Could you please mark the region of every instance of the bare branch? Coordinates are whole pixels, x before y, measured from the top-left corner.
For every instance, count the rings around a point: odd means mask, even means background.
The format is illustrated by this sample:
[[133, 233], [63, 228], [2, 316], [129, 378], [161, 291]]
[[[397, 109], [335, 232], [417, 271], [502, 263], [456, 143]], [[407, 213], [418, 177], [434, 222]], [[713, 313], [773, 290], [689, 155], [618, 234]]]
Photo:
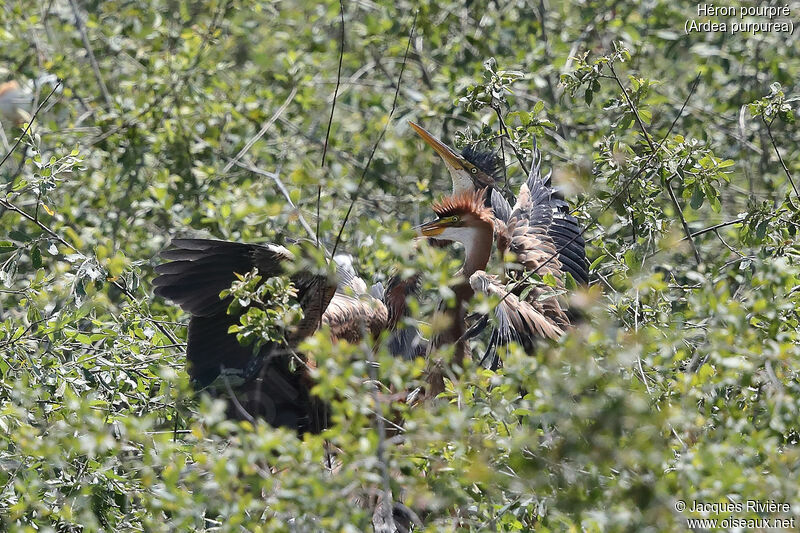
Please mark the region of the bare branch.
[[281, 105], [271, 117], [263, 124], [261, 128], [245, 145], [237, 154], [234, 158], [230, 159], [223, 169], [223, 173], [227, 173], [250, 149], [268, 130], [286, 109], [294, 98], [297, 92], [297, 86], [295, 86]]
[[652, 152], [656, 152], [657, 150], [641, 118], [637, 108], [633, 103], [626, 89], [619, 78], [614, 68], [612, 63], [608, 62], [608, 66], [613, 75], [612, 76], [622, 91], [628, 106], [635, 118], [639, 127], [643, 134]]
[[702, 261], [698, 250], [690, 230], [683, 214], [682, 209], [675, 195], [671, 185], [671, 178], [666, 183], [666, 189], [679, 217], [686, 236], [690, 243], [698, 266]]
[[72, 9], [75, 20], [76, 27], [80, 34], [89, 59], [90, 64], [104, 100], [108, 109], [113, 108], [113, 102], [106, 85], [103, 79], [89, 40], [82, 21], [78, 7], [75, 0], [68, 0]]
[[767, 122], [762, 115], [762, 120], [766, 127], [769, 138], [780, 163], [795, 193], [800, 198], [800, 193], [781, 155], [776, 142], [772, 134], [771, 129], [770, 123]]
[[[340, 0], [340, 43], [339, 58], [336, 82], [326, 134], [321, 159], [320, 167], [324, 169], [331, 129], [339, 90], [341, 81], [341, 76], [345, 43], [345, 34], [344, 7], [343, 0]], [[320, 245], [320, 211], [322, 183], [320, 182], [317, 189], [316, 212], [316, 241], [318, 248]]]
[[385, 134], [389, 124], [395, 112], [403, 75], [406, 66], [408, 55], [416, 26], [418, 12], [415, 12], [403, 61], [399, 75], [392, 105], [388, 118], [367, 160], [354, 193], [343, 220], [336, 238], [331, 255], [335, 256], [339, 244], [345, 227], [354, 206], [358, 198], [370, 164]]
[[59, 79], [49, 94], [39, 105], [24, 130], [15, 143], [0, 162], [0, 168], [17, 148], [22, 140], [29, 131], [42, 108], [61, 85], [63, 81]]

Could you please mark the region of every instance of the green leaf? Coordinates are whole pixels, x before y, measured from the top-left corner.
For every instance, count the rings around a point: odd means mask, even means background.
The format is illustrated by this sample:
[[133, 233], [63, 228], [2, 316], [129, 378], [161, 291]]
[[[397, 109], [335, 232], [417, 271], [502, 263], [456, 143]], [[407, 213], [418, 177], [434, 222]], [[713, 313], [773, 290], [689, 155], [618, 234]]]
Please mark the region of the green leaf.
[[705, 197], [701, 187], [699, 185], [695, 185], [692, 190], [692, 193], [690, 203], [691, 207], [696, 210], [700, 209], [704, 203]]
[[589, 268], [590, 272], [591, 271], [595, 270], [598, 265], [607, 257], [606, 254], [602, 254], [594, 260], [591, 264]]
[[41, 268], [43, 263], [42, 262], [42, 256], [38, 246], [35, 243], [31, 249], [31, 258], [32, 264], [35, 269]]

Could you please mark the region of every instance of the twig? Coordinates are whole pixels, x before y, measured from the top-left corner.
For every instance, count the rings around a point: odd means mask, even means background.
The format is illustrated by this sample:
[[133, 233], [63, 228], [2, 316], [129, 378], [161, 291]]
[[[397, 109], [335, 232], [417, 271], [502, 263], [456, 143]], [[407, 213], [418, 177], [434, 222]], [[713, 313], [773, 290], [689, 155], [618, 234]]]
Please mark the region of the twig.
[[[88, 259], [88, 257], [77, 249], [54, 231], [46, 225], [8, 200], [0, 197], [0, 205], [9, 211], [13, 211], [37, 226], [68, 249], [77, 254], [83, 259]], [[178, 344], [177, 340], [167, 328], [151, 317], [144, 316], [145, 319], [152, 323], [169, 339], [172, 344]], [[138, 303], [132, 292], [124, 285], [118, 281], [110, 281], [116, 287], [138, 308]]]
[[[293, 133], [320, 147], [324, 146], [323, 140], [314, 137], [310, 135], [295, 124], [284, 117], [282, 117], [278, 120]], [[355, 158], [350, 154], [346, 152], [338, 150], [329, 146], [328, 151], [329, 152], [335, 155], [347, 164], [355, 168], [363, 170], [365, 164]]]
[[80, 34], [96, 79], [107, 107], [109, 110], [114, 106], [109, 92], [102, 78], [100, 70], [92, 49], [89, 39], [80, 16], [79, 10], [75, 0], [69, 0], [75, 19], [76, 26]]
[[682, 209], [675, 195], [671, 185], [671, 180], [677, 175], [674, 175], [666, 181], [666, 188], [669, 196], [676, 210], [679, 217], [686, 236], [690, 243], [698, 266], [702, 261], [694, 239], [683, 214]]
[[372, 395], [375, 406], [375, 410], [378, 414], [375, 418], [376, 429], [378, 436], [378, 442], [376, 452], [376, 459], [378, 463], [383, 484], [383, 496], [379, 505], [384, 506], [384, 517], [388, 519], [390, 528], [389, 531], [393, 531], [394, 527], [391, 509], [392, 494], [391, 489], [391, 482], [387, 465], [384, 457], [386, 444], [386, 430], [383, 417], [381, 411], [382, 402], [378, 393], [378, 388], [375, 384], [377, 377], [376, 373], [377, 363], [375, 362], [373, 350], [364, 344], [364, 348], [367, 354], [367, 366], [369, 375], [372, 382]]
[[733, 253], [741, 257], [744, 257], [744, 254], [732, 247], [723, 239], [718, 230], [715, 229], [714, 232], [715, 235], [720, 242]]
[[[721, 228], [741, 222], [745, 219], [742, 218], [738, 218], [731, 220], [714, 225], [694, 232], [691, 235], [691, 237], [696, 237], [703, 234], [713, 231], [715, 231]], [[687, 237], [683, 237], [685, 238], [681, 240], [687, 240]]]
[[417, 20], [418, 12], [415, 12], [403, 61], [399, 75], [392, 105], [388, 118], [377, 140], [373, 146], [372, 150], [367, 160], [352, 198], [341, 225], [335, 241], [331, 255], [334, 257], [342, 236], [343, 232], [356, 201], [359, 195], [369, 167], [378, 147], [384, 136], [395, 111], [401, 85], [403, 74], [406, 66], [409, 50], [412, 42]]
[[[516, 287], [525, 282], [542, 268], [548, 264], [564, 250], [579, 238], [580, 238], [598, 221], [600, 217], [625, 191], [628, 184], [639, 177], [650, 165], [670, 135], [674, 127], [686, 108], [699, 83], [701, 77], [698, 73], [682, 106], [656, 150], [652, 152], [645, 164], [640, 167], [638, 171], [626, 181], [620, 189], [614, 194], [597, 215], [596, 214], [583, 229], [555, 251], [543, 262], [535, 269], [528, 272], [517, 282]], [[500, 305], [512, 292], [510, 291], [495, 304], [495, 306]]]
[[503, 119], [499, 104], [490, 106], [495, 112], [498, 118], [503, 135], [511, 141], [510, 144], [520, 165], [526, 176], [529, 172], [529, 170], [526, 166], [522, 157], [517, 148], [515, 143], [511, 139], [508, 128]]
[[781, 155], [775, 140], [771, 132], [771, 128], [770, 123], [767, 123], [762, 114], [762, 120], [766, 127], [768, 135], [775, 152], [784, 171], [796, 195], [800, 198], [800, 193]]
[[656, 148], [648, 132], [647, 131], [636, 107], [633, 103], [626, 89], [619, 78], [614, 68], [612, 63], [608, 62], [608, 66], [613, 75], [613, 78], [616, 82], [622, 91], [629, 108], [633, 114], [652, 152], [656, 152]]
[[[244, 161], [236, 161], [234, 164], [238, 167], [262, 176], [267, 177], [273, 180], [281, 193], [289, 204], [296, 212], [300, 223], [311, 239], [315, 239], [315, 234], [313, 230], [302, 215], [298, 207], [294, 204], [288, 191], [277, 173], [264, 170], [255, 166], [250, 160], [245, 158]], [[192, 138], [206, 147], [215, 151], [219, 155], [224, 158], [226, 156], [217, 150], [196, 134]]]
[[273, 180], [281, 193], [293, 209], [297, 212], [298, 220], [311, 239], [315, 239], [315, 233], [308, 223], [302, 215], [298, 207], [293, 202], [288, 191], [277, 173], [271, 172], [258, 168], [248, 161], [236, 161], [235, 165], [249, 171], [269, 178]]
[[223, 173], [227, 173], [231, 169], [233, 165], [237, 163], [268, 130], [286, 109], [297, 93], [297, 86], [295, 86], [281, 105], [271, 117], [263, 124], [261, 128], [245, 145], [237, 154], [234, 158], [230, 159], [223, 169]]
[[[344, 7], [343, 0], [340, 0], [340, 27], [341, 31], [340, 40], [339, 60], [338, 65], [336, 82], [329, 119], [326, 132], [320, 167], [324, 169], [334, 114], [339, 90], [341, 81], [341, 76], [345, 43], [345, 34]], [[321, 193], [322, 184], [321, 181], [318, 185], [316, 205], [316, 241], [318, 248], [320, 244], [320, 215]]]
[[0, 162], [0, 167], [4, 166], [3, 165], [16, 149], [22, 140], [29, 131], [38, 115], [40, 111], [50, 98], [62, 84], [62, 80], [59, 79], [49, 94], [39, 105], [21, 135], [17, 139], [15, 143]]

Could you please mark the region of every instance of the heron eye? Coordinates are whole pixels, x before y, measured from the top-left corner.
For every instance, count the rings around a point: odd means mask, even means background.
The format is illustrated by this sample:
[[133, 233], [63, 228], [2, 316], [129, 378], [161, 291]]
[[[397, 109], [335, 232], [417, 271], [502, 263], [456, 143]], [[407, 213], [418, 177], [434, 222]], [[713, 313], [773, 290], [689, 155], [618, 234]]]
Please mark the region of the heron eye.
[[476, 174], [478, 170], [476, 167], [472, 167], [470, 170], [472, 174]]

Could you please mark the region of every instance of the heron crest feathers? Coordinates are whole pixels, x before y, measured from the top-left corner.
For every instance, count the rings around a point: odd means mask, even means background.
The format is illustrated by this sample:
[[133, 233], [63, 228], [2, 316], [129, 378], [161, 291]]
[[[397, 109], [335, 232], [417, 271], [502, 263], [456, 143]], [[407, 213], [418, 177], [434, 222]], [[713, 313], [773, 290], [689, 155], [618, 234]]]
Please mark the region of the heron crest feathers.
[[492, 224], [494, 219], [491, 209], [485, 205], [485, 197], [486, 189], [478, 189], [480, 190], [463, 192], [448, 196], [441, 199], [433, 205], [433, 209], [439, 218], [443, 218], [451, 216], [462, 216], [470, 214], [484, 222]]

